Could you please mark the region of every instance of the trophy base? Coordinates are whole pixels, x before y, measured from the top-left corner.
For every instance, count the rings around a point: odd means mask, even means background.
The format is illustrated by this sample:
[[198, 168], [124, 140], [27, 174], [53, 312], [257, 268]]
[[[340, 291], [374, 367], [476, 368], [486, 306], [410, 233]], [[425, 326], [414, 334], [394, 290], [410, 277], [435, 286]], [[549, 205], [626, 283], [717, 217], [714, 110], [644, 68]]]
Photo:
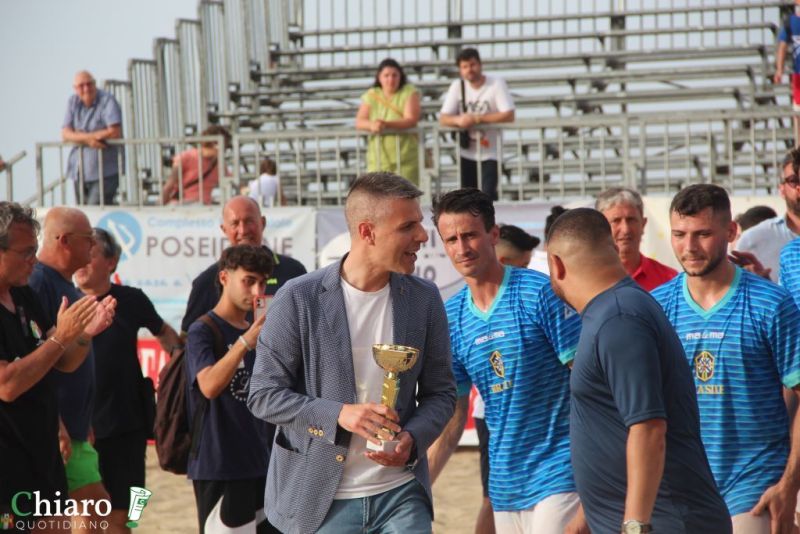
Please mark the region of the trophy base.
[[390, 454], [394, 452], [397, 446], [400, 442], [395, 440], [382, 440], [381, 444], [375, 444], [371, 441], [367, 441], [366, 446], [367, 449], [376, 452], [381, 452]]

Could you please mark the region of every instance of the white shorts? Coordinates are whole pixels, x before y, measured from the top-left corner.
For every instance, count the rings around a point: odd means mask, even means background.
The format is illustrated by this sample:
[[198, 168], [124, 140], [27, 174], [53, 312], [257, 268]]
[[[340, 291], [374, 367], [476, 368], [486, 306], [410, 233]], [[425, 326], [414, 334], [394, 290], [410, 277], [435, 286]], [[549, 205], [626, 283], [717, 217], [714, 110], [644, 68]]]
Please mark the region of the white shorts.
[[562, 534], [566, 525], [574, 518], [579, 506], [579, 499], [578, 494], [573, 492], [552, 495], [539, 502], [529, 509], [518, 511], [494, 511], [495, 530], [497, 534]]
[[767, 511], [757, 517], [748, 512], [743, 513], [732, 516], [733, 534], [770, 534], [770, 513]]

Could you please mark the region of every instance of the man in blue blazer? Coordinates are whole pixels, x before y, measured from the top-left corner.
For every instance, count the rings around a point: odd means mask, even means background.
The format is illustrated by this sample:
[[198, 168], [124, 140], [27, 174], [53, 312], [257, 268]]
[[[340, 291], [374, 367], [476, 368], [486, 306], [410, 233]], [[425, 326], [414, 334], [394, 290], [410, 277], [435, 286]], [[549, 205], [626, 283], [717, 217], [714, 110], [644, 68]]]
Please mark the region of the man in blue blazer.
[[[446, 315], [436, 286], [412, 275], [418, 250], [427, 239], [418, 198], [422, 193], [405, 179], [390, 173], [369, 173], [357, 179], [350, 189], [345, 209], [352, 248], [341, 262], [289, 281], [275, 296], [257, 343], [257, 357], [250, 386], [249, 406], [253, 414], [278, 426], [269, 465], [264, 506], [271, 523], [287, 534], [359, 532], [388, 529], [406, 534], [431, 532], [432, 500], [426, 453], [453, 414], [456, 399]], [[400, 389], [395, 410], [380, 404], [384, 371], [372, 360], [372, 344], [388, 343], [419, 348], [419, 357], [411, 369], [400, 374]], [[379, 444], [382, 439], [399, 441], [393, 452], [373, 452], [366, 447], [368, 441]]]

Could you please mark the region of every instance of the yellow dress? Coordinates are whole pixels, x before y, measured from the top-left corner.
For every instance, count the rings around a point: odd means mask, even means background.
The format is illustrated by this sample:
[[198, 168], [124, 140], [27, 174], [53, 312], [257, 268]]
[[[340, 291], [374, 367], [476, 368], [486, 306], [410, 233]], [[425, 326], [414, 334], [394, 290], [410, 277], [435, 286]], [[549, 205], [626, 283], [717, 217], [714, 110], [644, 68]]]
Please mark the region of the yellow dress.
[[[413, 183], [419, 186], [418, 141], [416, 133], [409, 134], [373, 135], [369, 139], [367, 154], [367, 168], [368, 172], [387, 171], [398, 173]], [[375, 120], [394, 121], [403, 119], [403, 114], [407, 101], [418, 90], [412, 85], [407, 83], [390, 98], [386, 97], [380, 87], [374, 87], [362, 94], [361, 101], [370, 106], [369, 120]], [[399, 141], [400, 162], [399, 171], [397, 161], [397, 145]]]

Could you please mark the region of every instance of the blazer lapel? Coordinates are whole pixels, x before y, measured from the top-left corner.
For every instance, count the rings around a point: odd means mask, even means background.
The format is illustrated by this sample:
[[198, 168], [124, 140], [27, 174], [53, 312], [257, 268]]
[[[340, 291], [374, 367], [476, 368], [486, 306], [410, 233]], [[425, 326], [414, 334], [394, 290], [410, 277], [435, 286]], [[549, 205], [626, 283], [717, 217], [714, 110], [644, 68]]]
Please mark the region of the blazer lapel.
[[340, 370], [338, 379], [342, 381], [351, 391], [353, 404], [357, 401], [353, 364], [352, 349], [343, 293], [339, 275], [341, 263], [337, 262], [336, 264], [329, 266], [322, 282], [323, 290], [319, 297], [320, 308], [329, 329], [327, 333], [317, 332], [316, 335], [325, 336], [334, 341], [330, 344], [339, 348], [336, 355], [325, 355], [326, 358], [337, 359], [339, 363], [338, 369]]
[[[410, 309], [409, 296], [409, 292], [404, 277], [393, 272], [390, 278], [392, 302], [394, 344], [409, 346], [407, 340], [409, 313], [414, 311]], [[416, 347], [415, 348], [422, 349], [422, 347]]]

